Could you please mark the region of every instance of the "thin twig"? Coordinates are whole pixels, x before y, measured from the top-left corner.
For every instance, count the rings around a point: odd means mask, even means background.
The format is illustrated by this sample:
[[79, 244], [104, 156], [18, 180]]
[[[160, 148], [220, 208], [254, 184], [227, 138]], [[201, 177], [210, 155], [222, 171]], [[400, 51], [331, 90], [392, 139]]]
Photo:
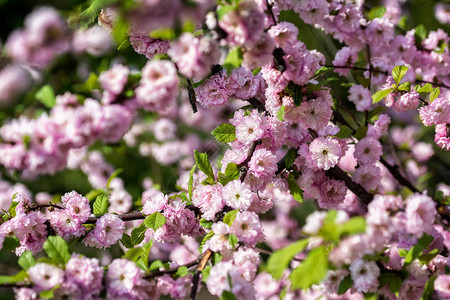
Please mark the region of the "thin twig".
[[210, 249], [207, 249], [203, 255], [202, 256], [199, 263], [198, 264], [192, 280], [192, 286], [189, 300], [195, 300], [196, 294], [198, 287], [200, 275], [206, 266], [207, 263], [211, 257], [213, 253]]
[[380, 161], [389, 171], [398, 182], [403, 185], [407, 187], [413, 192], [417, 193], [421, 193], [418, 189], [401, 174], [398, 166], [393, 166], [388, 163], [383, 157], [380, 157]]
[[198, 110], [196, 104], [196, 95], [191, 82], [189, 78], [187, 78], [188, 87], [188, 93], [189, 101], [191, 105], [191, 107], [193, 111], [193, 113], [196, 113]]
[[181, 267], [185, 267], [189, 268], [194, 266], [198, 264], [200, 261], [200, 259], [196, 259], [196, 260], [190, 262], [186, 264], [172, 268], [164, 270], [161, 270], [155, 271], [145, 276], [146, 279], [148, 279], [160, 276], [167, 274], [175, 274], [178, 270]]

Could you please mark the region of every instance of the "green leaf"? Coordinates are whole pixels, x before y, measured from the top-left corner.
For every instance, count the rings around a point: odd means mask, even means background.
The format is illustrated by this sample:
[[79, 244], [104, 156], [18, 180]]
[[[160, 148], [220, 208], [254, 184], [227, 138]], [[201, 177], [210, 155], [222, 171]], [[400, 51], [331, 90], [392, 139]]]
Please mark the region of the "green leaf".
[[196, 165], [194, 165], [191, 169], [190, 173], [189, 173], [188, 190], [189, 199], [192, 203], [193, 184], [194, 182], [193, 175], [195, 171], [196, 167]]
[[285, 168], [288, 169], [289, 169], [294, 162], [297, 156], [297, 149], [293, 148], [290, 148], [287, 152], [285, 156]]
[[347, 126], [346, 125], [342, 125], [340, 128], [340, 131], [336, 134], [334, 136], [341, 139], [344, 139], [350, 136], [353, 132], [353, 130]]
[[423, 25], [421, 24], [417, 26], [416, 25], [414, 35], [418, 43], [421, 43], [425, 38], [426, 40], [427, 35], [428, 35], [426, 27]]
[[260, 73], [260, 72], [262, 68], [261, 67], [257, 67], [259, 68], [254, 68], [256, 69], [252, 70], [252, 74], [255, 76]]
[[405, 82], [401, 84], [400, 85], [398, 88], [398, 90], [403, 91], [411, 92], [410, 91], [410, 84], [411, 86], [410, 82]]
[[225, 292], [224, 290], [220, 299], [221, 300], [237, 300], [233, 293], [229, 291], [225, 290]]
[[90, 24], [96, 20], [99, 13], [101, 9], [105, 7], [114, 4], [119, 0], [95, 0], [88, 2], [92, 2], [89, 7], [80, 13], [79, 14], [70, 16], [68, 22], [70, 28], [75, 30], [76, 29], [86, 29]]
[[122, 16], [120, 17], [119, 17], [115, 23], [114, 28], [112, 34], [113, 38], [117, 45], [121, 48], [123, 48], [123, 45], [124, 41], [128, 40], [128, 23], [126, 19]]
[[205, 270], [202, 270], [202, 280], [205, 284], [209, 276], [211, 268], [212, 268], [211, 266], [207, 266], [203, 269]]
[[199, 222], [202, 227], [206, 229], [211, 229], [213, 222], [213, 221], [206, 220], [205, 218], [202, 218]]
[[433, 249], [433, 250], [426, 254], [423, 254], [418, 257], [419, 261], [423, 264], [427, 264], [432, 260], [439, 254], [439, 250], [437, 249]]
[[419, 237], [417, 244], [412, 247], [408, 252], [405, 258], [404, 264], [409, 264], [421, 255], [422, 253], [434, 239], [432, 236], [426, 234], [422, 234], [424, 235], [420, 239]]
[[213, 235], [214, 237], [214, 233], [215, 232], [211, 231], [207, 233], [203, 239], [200, 245], [200, 254], [202, 251], [202, 249], [204, 245], [206, 242], [207, 241], [212, 238]]
[[144, 224], [141, 224], [140, 226], [133, 229], [131, 233], [131, 244], [133, 245], [137, 245], [141, 243], [144, 239], [145, 235], [145, 233], [147, 229]]
[[58, 283], [57, 285], [52, 288], [53, 289], [42, 291], [39, 293], [39, 297], [43, 299], [53, 299], [54, 297], [54, 293], [58, 288], [59, 290], [60, 285]]
[[440, 93], [440, 89], [441, 88], [437, 87], [431, 92], [430, 93], [429, 98], [430, 102], [434, 102], [432, 101], [437, 98], [438, 96], [439, 98]]
[[289, 174], [289, 175], [287, 178], [288, 183], [290, 192], [294, 199], [295, 200], [301, 203], [303, 202], [303, 192], [295, 180], [292, 174]]
[[354, 135], [355, 138], [359, 140], [364, 139], [362, 138], [366, 137], [367, 132], [368, 128], [367, 126], [362, 126], [360, 127], [359, 127]]
[[403, 77], [407, 72], [409, 68], [408, 66], [395, 66], [392, 71], [392, 76], [395, 81], [397, 86], [399, 86], [399, 84]]
[[217, 141], [225, 143], [231, 142], [235, 140], [236, 140], [236, 134], [235, 132], [236, 130], [234, 125], [227, 123], [223, 123], [225, 124], [221, 124], [217, 127], [211, 132]]
[[148, 241], [150, 242], [145, 243], [141, 249], [141, 251], [140, 255], [145, 267], [144, 270], [147, 270], [148, 268], [149, 253], [151, 248], [153, 244], [153, 240]]
[[96, 199], [100, 194], [104, 193], [104, 190], [102, 189], [95, 189], [97, 190], [92, 190], [88, 192], [85, 196], [91, 203], [94, 199]]
[[342, 295], [342, 294], [346, 293], [346, 291], [352, 287], [353, 283], [352, 279], [351, 281], [351, 275], [347, 276], [340, 282], [338, 289], [338, 295]]
[[281, 279], [283, 273], [288, 266], [291, 261], [299, 252], [303, 251], [308, 244], [309, 243], [308, 239], [304, 239], [296, 242], [288, 246], [278, 250], [273, 253], [269, 258], [267, 264], [267, 272], [271, 274], [273, 278], [277, 280]]
[[384, 90], [378, 91], [372, 96], [373, 103], [377, 103], [383, 99], [393, 91], [393, 89], [388, 89]]
[[152, 214], [145, 219], [144, 222], [145, 227], [153, 229], [155, 231], [164, 225], [166, 221], [166, 217], [162, 214], [160, 212], [156, 212]]
[[103, 193], [97, 197], [93, 205], [93, 211], [96, 216], [102, 216], [106, 213], [108, 212], [109, 203], [108, 201], [108, 197], [107, 195]]
[[169, 40], [173, 40], [176, 38], [176, 34], [174, 30], [172, 28], [166, 27], [161, 27], [157, 29], [156, 29], [151, 32], [149, 36], [154, 39]]
[[189, 274], [188, 268], [186, 266], [183, 266], [179, 267], [176, 273], [174, 274], [179, 277], [183, 277]]
[[231, 74], [231, 71], [236, 68], [240, 67], [243, 60], [243, 53], [241, 48], [239, 47], [235, 47], [229, 51], [227, 56], [224, 61], [223, 66], [227, 71], [227, 74]]
[[221, 172], [218, 173], [218, 181], [224, 186], [230, 182], [231, 181], [239, 179], [240, 174], [240, 170], [236, 163], [228, 163], [227, 168], [226, 166], [225, 174]]
[[222, 5], [221, 7], [220, 5], [216, 11], [218, 20], [220, 21], [225, 15], [234, 9], [234, 7], [230, 5]]
[[206, 175], [213, 180], [214, 180], [214, 175], [212, 167], [209, 161], [208, 162], [208, 157], [206, 153], [201, 153], [194, 150], [194, 156], [196, 163], [197, 167]]
[[67, 263], [70, 258], [70, 253], [69, 255], [68, 247], [64, 239], [58, 236], [49, 236], [45, 242], [44, 241], [43, 247], [48, 256], [49, 257], [59, 264], [64, 265]]
[[292, 290], [305, 289], [310, 288], [313, 284], [317, 284], [324, 279], [327, 273], [328, 269], [328, 260], [326, 248], [324, 246], [320, 246], [310, 251], [310, 252], [304, 261], [295, 269], [292, 272], [289, 276], [291, 282], [291, 286]]
[[384, 286], [385, 285], [389, 285], [390, 290], [393, 294], [394, 293], [398, 292], [402, 284], [402, 280], [401, 279], [397, 274], [390, 272], [384, 272], [386, 273], [382, 273], [379, 277], [380, 287]]
[[320, 82], [315, 86], [320, 87], [321, 87], [329, 83], [329, 82], [338, 80], [340, 78], [334, 77], [331, 77], [327, 78], [324, 80]]
[[23, 270], [12, 276], [1, 275], [0, 278], [0, 284], [11, 284], [18, 283], [24, 281], [24, 279], [28, 277], [28, 275], [26, 271]]
[[18, 260], [18, 264], [25, 270], [29, 270], [28, 269], [36, 264], [36, 261], [33, 255], [30, 251], [25, 251], [20, 257]]
[[130, 249], [134, 247], [134, 246], [131, 241], [131, 236], [126, 233], [124, 233], [121, 240], [120, 240], [123, 246], [127, 248], [128, 249]]
[[384, 6], [378, 6], [373, 8], [369, 11], [368, 16], [369, 20], [372, 20], [376, 18], [382, 18], [386, 11], [386, 7]]
[[3, 244], [3, 248], [0, 250], [11, 252], [15, 250], [16, 248], [20, 246], [20, 243], [17, 237], [12, 237], [6, 236], [4, 241]]
[[140, 257], [141, 251], [141, 247], [135, 247], [128, 250], [127, 251], [122, 257], [123, 258], [127, 259], [131, 261], [136, 262]]
[[223, 219], [223, 221], [224, 223], [229, 225], [230, 226], [232, 225], [234, 221], [239, 210], [233, 210], [231, 211], [226, 213]]
[[228, 239], [229, 242], [232, 247], [235, 248], [239, 241], [236, 235], [234, 234], [229, 234]]
[[149, 269], [150, 271], [159, 269], [164, 266], [164, 265], [161, 260], [155, 260], [157, 261], [153, 261], [150, 265]]
[[108, 180], [107, 183], [106, 188], [109, 189], [110, 184], [112, 180], [118, 176], [119, 174], [123, 172], [123, 169], [120, 168], [116, 170], [111, 175]]
[[378, 115], [378, 114], [387, 110], [387, 108], [382, 106], [379, 106], [373, 109], [373, 110], [369, 112], [368, 117], [369, 121], [370, 120], [374, 117]]
[[364, 233], [366, 228], [366, 222], [364, 217], [358, 216], [357, 217], [353, 217], [341, 225], [338, 225], [340, 235], [347, 234], [351, 235], [354, 234], [360, 233]]
[[432, 275], [425, 285], [424, 291], [421, 299], [425, 300], [434, 299], [433, 297], [432, 299], [432, 295], [434, 291], [434, 281], [436, 280], [437, 276], [438, 275]]
[[56, 100], [53, 89], [50, 85], [45, 85], [39, 89], [36, 93], [35, 96], [37, 100], [44, 104], [47, 108], [51, 108], [56, 104]]
[[314, 77], [317, 77], [326, 73], [330, 71], [333, 71], [334, 69], [330, 67], [326, 67], [325, 66], [321, 67], [319, 70], [318, 69], [315, 73]]

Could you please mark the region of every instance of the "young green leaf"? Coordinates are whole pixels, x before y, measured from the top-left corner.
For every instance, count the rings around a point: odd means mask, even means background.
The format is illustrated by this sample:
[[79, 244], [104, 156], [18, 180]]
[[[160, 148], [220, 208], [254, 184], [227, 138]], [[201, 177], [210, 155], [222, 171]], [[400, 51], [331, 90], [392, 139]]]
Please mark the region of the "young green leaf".
[[242, 62], [243, 62], [243, 53], [241, 48], [239, 47], [235, 47], [229, 51], [227, 56], [225, 59], [223, 66], [227, 71], [228, 74], [231, 74], [231, 71], [236, 68], [240, 67]]
[[186, 266], [183, 266], [179, 267], [176, 273], [174, 274], [179, 277], [183, 277], [189, 274], [188, 268]]
[[144, 221], [144, 225], [148, 228], [152, 228], [155, 232], [156, 230], [164, 225], [166, 221], [166, 217], [162, 214], [160, 212], [156, 212], [148, 216]]
[[338, 295], [341, 295], [345, 293], [349, 289], [353, 286], [353, 281], [352, 281], [350, 276], [346, 276], [340, 283], [338, 289]]
[[395, 81], [397, 86], [399, 86], [399, 84], [402, 79], [407, 72], [409, 68], [408, 66], [395, 66], [392, 71], [392, 76]]
[[433, 89], [432, 85], [430, 83], [426, 83], [425, 85], [421, 87], [422, 86], [417, 85], [415, 86], [415, 90], [419, 93], [429, 93], [434, 90]]
[[434, 239], [432, 236], [425, 234], [420, 238], [418, 239], [417, 244], [412, 247], [408, 252], [405, 258], [404, 264], [409, 264], [421, 255], [422, 253]]
[[123, 172], [123, 169], [119, 168], [120, 169], [115, 170], [108, 179], [106, 187], [107, 187], [108, 190], [110, 185], [110, 184], [112, 180], [118, 176], [119, 174]]
[[212, 167], [208, 159], [208, 157], [206, 153], [201, 153], [194, 150], [194, 156], [196, 163], [197, 167], [206, 175], [210, 178], [214, 180], [214, 175]]
[[25, 280], [28, 276], [27, 272], [23, 270], [14, 275], [9, 276], [5, 275], [0, 275], [0, 284], [12, 284], [21, 282]]
[[202, 227], [206, 229], [211, 229], [213, 222], [214, 221], [209, 221], [203, 218], [199, 220], [199, 222]]
[[223, 123], [225, 124], [221, 124], [217, 127], [211, 132], [217, 141], [225, 143], [231, 142], [235, 140], [236, 140], [235, 127], [234, 125], [227, 123]]
[[269, 258], [267, 264], [267, 272], [271, 274], [273, 278], [277, 280], [281, 278], [284, 271], [288, 266], [292, 259], [307, 246], [309, 242], [307, 238], [303, 240], [300, 240], [288, 246], [278, 250], [273, 253]]
[[426, 300], [435, 299], [431, 297], [433, 296], [432, 295], [435, 290], [434, 289], [434, 281], [436, 280], [437, 276], [438, 275], [432, 275], [429, 280], [426, 282], [423, 294], [421, 299]]
[[288, 169], [289, 169], [294, 162], [297, 156], [297, 149], [293, 148], [290, 148], [287, 152], [285, 156], [285, 168]]
[[225, 214], [223, 221], [224, 223], [229, 225], [230, 226], [232, 225], [235, 219], [238, 212], [238, 210], [234, 210]]
[[432, 101], [437, 98], [438, 96], [439, 98], [440, 93], [440, 89], [441, 88], [437, 87], [431, 91], [429, 97], [430, 102], [434, 102]]
[[143, 240], [147, 229], [144, 224], [141, 224], [140, 226], [133, 229], [131, 233], [131, 243], [132, 245], [136, 245], [140, 244]]
[[36, 264], [36, 261], [33, 255], [30, 251], [25, 251], [20, 257], [18, 260], [18, 264], [25, 270], [29, 270], [28, 269]]
[[69, 255], [68, 247], [64, 239], [58, 236], [49, 236], [45, 242], [44, 241], [43, 247], [48, 256], [49, 257], [57, 263], [63, 265], [67, 263], [70, 258], [70, 253]]
[[52, 108], [56, 103], [56, 100], [55, 95], [53, 89], [50, 85], [44, 85], [42, 88], [37, 91], [35, 95], [36, 99], [40, 101], [42, 103], [48, 108]]
[[230, 244], [233, 248], [236, 248], [236, 244], [237, 245], [239, 241], [236, 235], [235, 234], [231, 234], [228, 236], [228, 240]]
[[277, 113], [277, 116], [278, 120], [282, 121], [283, 123], [284, 119], [285, 111], [285, 106], [283, 105], [282, 104]]
[[317, 284], [324, 279], [327, 273], [328, 269], [328, 260], [326, 248], [323, 245], [314, 249], [312, 249], [304, 261], [295, 269], [292, 272], [289, 276], [291, 282], [291, 286], [293, 290], [304, 289], [310, 288], [313, 284]]
[[211, 231], [207, 233], [203, 239], [200, 245], [200, 252], [201, 252], [203, 247], [206, 242], [207, 241], [212, 238], [213, 235], [214, 237], [214, 233], [215, 232]]
[[373, 8], [369, 11], [368, 16], [369, 20], [372, 20], [376, 18], [382, 18], [386, 11], [386, 7], [384, 6], [378, 6]]
[[101, 216], [108, 212], [109, 203], [108, 201], [108, 197], [107, 195], [103, 193], [97, 197], [93, 205], [93, 211], [96, 216]]
[[240, 174], [240, 170], [236, 163], [228, 163], [228, 164], [226, 168], [225, 173], [226, 174], [219, 172], [218, 177], [219, 182], [224, 186], [231, 181], [239, 179]]
[[350, 136], [353, 132], [353, 130], [347, 126], [346, 125], [342, 125], [340, 128], [340, 131], [336, 134], [334, 136], [341, 139], [344, 139]]
[[176, 34], [174, 30], [172, 28], [166, 27], [161, 27], [157, 29], [156, 29], [151, 32], [150, 33], [150, 37], [155, 39], [168, 40], [173, 40], [176, 38]]
[[382, 90], [378, 91], [373, 95], [372, 96], [373, 103], [377, 103], [383, 99], [393, 91], [393, 89], [385, 89], [387, 90]]
[[295, 180], [292, 174], [289, 174], [289, 176], [287, 178], [288, 183], [290, 192], [294, 199], [295, 200], [301, 203], [302, 201], [303, 203], [303, 192]]
[[229, 291], [225, 290], [225, 292], [224, 290], [220, 299], [221, 300], [237, 300], [233, 293]]
[[355, 134], [354, 135], [355, 138], [359, 140], [364, 139], [362, 138], [366, 137], [367, 132], [368, 128], [367, 126], [360, 126], [357, 130]]
[[127, 248], [128, 249], [130, 249], [134, 247], [134, 246], [131, 241], [131, 236], [126, 233], [124, 233], [121, 240], [120, 240], [123, 246]]
[[147, 270], [148, 268], [149, 253], [151, 248], [153, 244], [153, 240], [148, 241], [150, 242], [145, 243], [141, 249], [141, 253], [140, 255], [145, 268], [143, 269]]

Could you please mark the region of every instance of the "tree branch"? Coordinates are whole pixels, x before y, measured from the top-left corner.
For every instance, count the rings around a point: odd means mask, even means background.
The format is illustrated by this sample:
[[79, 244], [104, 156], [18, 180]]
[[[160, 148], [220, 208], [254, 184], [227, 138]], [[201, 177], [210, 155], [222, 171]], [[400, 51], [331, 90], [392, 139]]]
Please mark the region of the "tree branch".
[[192, 286], [190, 295], [189, 299], [191, 300], [195, 300], [196, 294], [198, 287], [200, 275], [206, 266], [207, 263], [213, 253], [210, 249], [207, 249], [203, 255], [202, 256], [199, 263], [198, 264], [192, 280]]

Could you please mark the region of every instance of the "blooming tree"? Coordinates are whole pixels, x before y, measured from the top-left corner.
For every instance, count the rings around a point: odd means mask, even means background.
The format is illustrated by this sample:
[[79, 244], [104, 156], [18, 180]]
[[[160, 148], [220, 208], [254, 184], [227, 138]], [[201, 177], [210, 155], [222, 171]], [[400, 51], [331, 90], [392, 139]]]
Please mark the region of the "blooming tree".
[[76, 299], [158, 299], [163, 295], [177, 300], [209, 294], [225, 299], [450, 299], [450, 104], [449, 5], [441, 3], [425, 6], [434, 10], [434, 21], [426, 26], [417, 23], [416, 6], [404, 1], [380, 1], [383, 6], [374, 6], [374, 1], [316, 0], [92, 0], [62, 11], [50, 6], [34, 7], [21, 26], [3, 36], [0, 76], [0, 124], [1, 206], [0, 235], [1, 288], [12, 288], [17, 299], [65, 298]]

